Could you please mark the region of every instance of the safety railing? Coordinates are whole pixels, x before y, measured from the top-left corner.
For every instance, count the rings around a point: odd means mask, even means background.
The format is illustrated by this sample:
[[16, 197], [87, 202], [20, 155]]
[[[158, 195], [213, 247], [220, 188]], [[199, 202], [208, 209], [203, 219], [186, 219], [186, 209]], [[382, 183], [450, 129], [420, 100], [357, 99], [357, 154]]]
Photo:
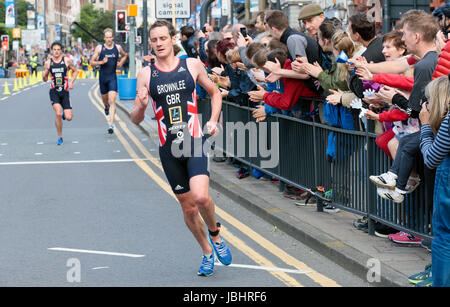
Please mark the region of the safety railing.
[[[223, 152], [227, 157], [231, 157], [280, 180], [281, 184], [288, 184], [304, 190], [310, 191], [317, 200], [317, 210], [322, 212], [324, 203], [329, 203], [338, 208], [367, 217], [369, 221], [369, 233], [374, 235], [374, 222], [376, 221], [394, 228], [423, 238], [432, 239], [431, 226], [432, 207], [429, 192], [422, 183], [413, 193], [407, 195], [401, 205], [377, 196], [376, 186], [369, 180], [369, 176], [386, 172], [392, 162], [376, 144], [376, 134], [369, 132], [346, 130], [279, 114], [269, 115], [262, 123], [257, 123], [252, 116], [252, 108], [225, 101], [223, 101], [221, 117], [222, 133], [216, 138], [215, 149]], [[210, 117], [211, 109], [209, 100], [200, 100], [199, 111], [202, 115], [203, 126]], [[329, 135], [332, 131], [335, 137], [335, 156], [331, 162], [327, 153]], [[325, 197], [319, 186], [332, 191], [331, 196]]]

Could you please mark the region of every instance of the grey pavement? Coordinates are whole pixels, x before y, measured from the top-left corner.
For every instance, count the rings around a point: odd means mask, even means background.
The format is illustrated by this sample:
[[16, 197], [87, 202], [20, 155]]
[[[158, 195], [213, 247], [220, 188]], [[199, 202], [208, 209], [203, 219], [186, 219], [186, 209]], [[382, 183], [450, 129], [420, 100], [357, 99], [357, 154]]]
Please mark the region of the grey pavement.
[[[368, 273], [368, 267], [379, 263], [381, 270], [381, 286], [411, 286], [406, 278], [413, 274], [423, 271], [424, 267], [431, 262], [431, 254], [425, 249], [419, 246], [402, 246], [392, 242], [387, 239], [369, 235], [353, 227], [353, 221], [361, 216], [342, 210], [336, 213], [317, 212], [315, 205], [297, 206], [295, 201], [285, 198], [279, 190], [278, 185], [265, 181], [258, 180], [251, 176], [244, 179], [239, 179], [235, 176], [236, 168], [226, 162], [219, 163], [211, 161], [211, 187], [227, 196], [302, 243], [365, 280]], [[139, 126], [146, 133], [151, 136], [157, 136], [157, 122], [151, 119], [154, 112], [148, 107], [145, 119]], [[135, 102], [122, 100], [118, 102], [118, 107], [129, 114]]]

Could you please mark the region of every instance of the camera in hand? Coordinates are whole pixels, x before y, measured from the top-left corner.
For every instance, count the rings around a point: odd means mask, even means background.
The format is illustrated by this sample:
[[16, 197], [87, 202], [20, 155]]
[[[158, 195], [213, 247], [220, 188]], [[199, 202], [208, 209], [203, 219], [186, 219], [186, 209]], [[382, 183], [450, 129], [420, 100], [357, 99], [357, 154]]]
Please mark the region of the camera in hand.
[[243, 36], [246, 37], [248, 36], [247, 31], [248, 30], [244, 27], [243, 27], [239, 29], [241, 30], [240, 31]]

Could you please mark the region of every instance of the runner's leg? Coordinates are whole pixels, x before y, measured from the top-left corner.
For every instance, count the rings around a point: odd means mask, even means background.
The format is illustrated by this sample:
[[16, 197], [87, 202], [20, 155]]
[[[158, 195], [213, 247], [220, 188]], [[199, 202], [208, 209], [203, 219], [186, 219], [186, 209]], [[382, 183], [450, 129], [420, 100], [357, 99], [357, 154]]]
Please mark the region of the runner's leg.
[[110, 103], [110, 116], [108, 120], [108, 123], [110, 126], [114, 124], [114, 119], [116, 111], [116, 102], [117, 92], [113, 91], [109, 91], [107, 95]]
[[58, 136], [60, 139], [62, 136], [62, 117], [63, 111], [61, 106], [59, 103], [55, 103], [52, 105], [54, 112], [55, 110], [55, 124]]
[[[209, 230], [213, 232], [217, 230], [217, 223], [216, 219], [214, 202], [213, 201], [209, 194], [209, 177], [206, 175], [198, 175], [191, 178], [189, 183], [193, 200], [196, 205], [197, 206], [201, 216], [205, 222]], [[220, 242], [220, 236], [218, 235], [216, 236], [210, 236], [213, 242]]]
[[203, 254], [208, 255], [212, 253], [212, 248], [208, 241], [207, 236], [204, 225], [199, 213], [199, 208], [195, 202], [190, 191], [182, 194], [175, 194], [181, 206], [185, 222], [187, 226], [192, 233], [199, 244], [202, 250]]

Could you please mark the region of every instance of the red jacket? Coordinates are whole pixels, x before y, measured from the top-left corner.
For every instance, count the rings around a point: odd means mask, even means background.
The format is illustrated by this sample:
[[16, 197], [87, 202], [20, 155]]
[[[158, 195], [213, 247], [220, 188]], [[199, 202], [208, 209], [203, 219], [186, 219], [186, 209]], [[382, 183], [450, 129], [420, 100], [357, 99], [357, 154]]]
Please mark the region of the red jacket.
[[[263, 98], [264, 102], [270, 106], [275, 107], [282, 110], [288, 110], [292, 109], [301, 97], [316, 97], [318, 93], [315, 93], [308, 88], [305, 84], [303, 80], [298, 79], [282, 78], [282, 80], [284, 87], [284, 93], [268, 93], [264, 94]], [[284, 62], [283, 69], [292, 70], [291, 62], [289, 59]]]
[[399, 109], [391, 109], [393, 110], [385, 111], [379, 114], [379, 121], [382, 122], [390, 122], [401, 121], [405, 120], [409, 118], [409, 115], [403, 111]]
[[441, 51], [435, 71], [432, 78], [433, 79], [443, 76], [447, 76], [450, 72], [450, 40], [447, 40], [447, 42], [443, 49]]
[[379, 74], [373, 74], [373, 80], [371, 81], [381, 84], [389, 86], [395, 88], [411, 91], [414, 84], [414, 78], [412, 77], [405, 77], [404, 75], [394, 74], [389, 74], [381, 73]]

